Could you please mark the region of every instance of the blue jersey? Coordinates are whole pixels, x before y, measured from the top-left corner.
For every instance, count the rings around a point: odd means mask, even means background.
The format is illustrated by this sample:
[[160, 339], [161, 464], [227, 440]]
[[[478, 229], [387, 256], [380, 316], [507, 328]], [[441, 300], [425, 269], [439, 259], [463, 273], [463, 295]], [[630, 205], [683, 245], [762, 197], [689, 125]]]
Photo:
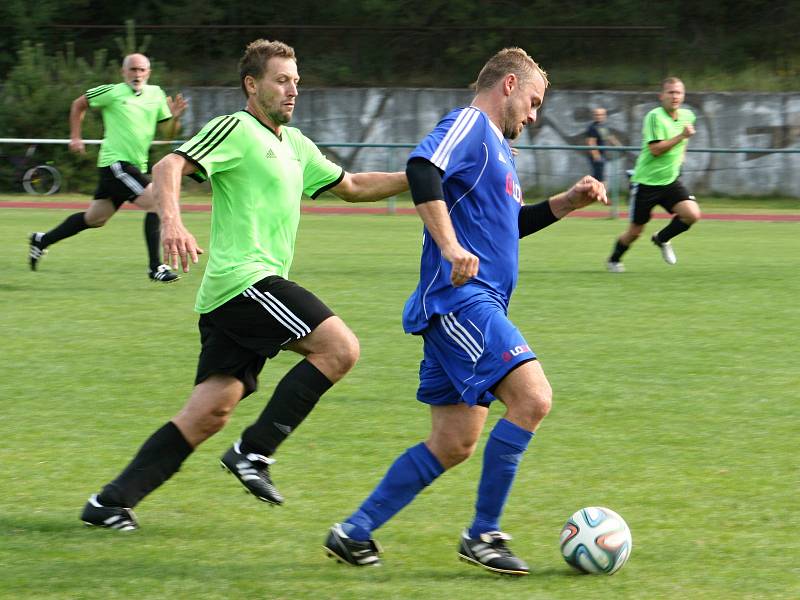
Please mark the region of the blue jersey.
[[433, 131], [412, 151], [409, 158], [424, 158], [443, 171], [443, 193], [458, 241], [467, 250], [479, 258], [479, 273], [464, 286], [454, 287], [450, 282], [451, 267], [428, 232], [424, 230], [419, 284], [406, 303], [403, 315], [404, 330], [408, 333], [417, 333], [427, 328], [429, 320], [435, 315], [447, 314], [473, 301], [489, 298], [499, 303], [506, 310], [518, 276], [519, 226], [518, 219], [522, 201], [521, 190], [510, 146], [486, 114], [474, 107], [457, 108], [441, 120]]

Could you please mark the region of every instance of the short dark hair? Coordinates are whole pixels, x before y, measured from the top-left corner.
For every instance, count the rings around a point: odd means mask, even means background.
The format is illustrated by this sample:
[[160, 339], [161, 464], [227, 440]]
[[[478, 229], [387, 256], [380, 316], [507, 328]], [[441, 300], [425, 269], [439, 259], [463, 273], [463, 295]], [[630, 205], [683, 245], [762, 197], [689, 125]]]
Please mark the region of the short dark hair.
[[683, 81], [677, 77], [673, 76], [669, 76], [669, 77], [664, 78], [661, 83], [661, 89], [663, 90], [667, 85], [679, 83], [683, 84]]
[[532, 80], [534, 74], [538, 72], [542, 76], [546, 88], [549, 84], [546, 73], [523, 49], [516, 47], [509, 47], [501, 50], [489, 59], [480, 72], [476, 81], [472, 86], [479, 92], [492, 87], [502, 78], [511, 73], [515, 74], [521, 81], [526, 83]]
[[296, 60], [295, 50], [291, 46], [279, 41], [271, 41], [264, 39], [257, 39], [249, 44], [239, 62], [240, 82], [243, 91], [246, 97], [248, 92], [245, 87], [244, 80], [246, 76], [251, 76], [255, 79], [261, 78], [265, 72], [267, 63], [269, 59], [276, 56]]

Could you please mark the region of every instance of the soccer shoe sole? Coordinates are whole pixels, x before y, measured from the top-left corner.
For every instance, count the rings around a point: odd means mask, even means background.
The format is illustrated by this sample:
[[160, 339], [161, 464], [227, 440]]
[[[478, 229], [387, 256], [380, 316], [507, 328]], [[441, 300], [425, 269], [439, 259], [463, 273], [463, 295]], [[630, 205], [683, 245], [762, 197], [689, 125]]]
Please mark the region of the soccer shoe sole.
[[515, 577], [520, 576], [526, 576], [531, 573], [528, 571], [501, 569], [491, 567], [482, 563], [459, 552], [458, 555], [461, 561], [471, 565], [479, 567], [490, 572], [502, 575]]
[[357, 567], [360, 565], [355, 565], [346, 560], [341, 556], [333, 550], [323, 544], [323, 549], [328, 557], [334, 559], [338, 563], [344, 564], [351, 567]]
[[336, 552], [327, 546], [323, 545], [323, 549], [328, 557], [329, 558], [333, 559], [338, 563], [344, 564], [350, 567], [358, 568], [361, 567], [378, 567], [382, 566], [382, 562], [378, 561], [371, 563], [367, 565], [357, 565], [350, 562], [345, 559]]
[[257, 499], [271, 506], [280, 506], [282, 503], [275, 502], [273, 499], [265, 498], [255, 494], [248, 488], [243, 484], [236, 474], [231, 471], [224, 463], [220, 461], [220, 465], [223, 471], [228, 473], [235, 478], [240, 485], [241, 485], [243, 490], [246, 494], [254, 496]]

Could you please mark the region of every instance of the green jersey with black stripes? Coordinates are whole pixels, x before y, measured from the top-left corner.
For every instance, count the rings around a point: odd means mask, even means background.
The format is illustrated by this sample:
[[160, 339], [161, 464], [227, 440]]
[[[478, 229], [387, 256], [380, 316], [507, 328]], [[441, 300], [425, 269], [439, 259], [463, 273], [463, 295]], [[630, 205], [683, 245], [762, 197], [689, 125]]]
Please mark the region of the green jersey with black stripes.
[[212, 208], [209, 259], [196, 299], [195, 310], [201, 313], [210, 312], [264, 277], [275, 275], [287, 278], [293, 258], [302, 194], [314, 197], [339, 183], [345, 175], [343, 169], [327, 159], [312, 141], [295, 128], [282, 126], [278, 135], [246, 110], [212, 119], [197, 135], [174, 151], [197, 166], [196, 179], [209, 179], [212, 187]]
[[104, 136], [98, 158], [97, 167], [103, 167], [121, 161], [133, 164], [142, 172], [147, 172], [149, 148], [155, 135], [157, 123], [172, 118], [163, 90], [159, 86], [145, 85], [137, 95], [127, 83], [123, 83], [102, 85], [88, 90], [85, 95], [91, 108], [101, 108], [104, 127]]
[[688, 109], [679, 108], [674, 119], [664, 108], [660, 106], [647, 113], [644, 119], [642, 134], [642, 148], [637, 160], [632, 178], [633, 182], [649, 185], [667, 185], [675, 181], [679, 176], [688, 140], [683, 140], [661, 155], [655, 156], [649, 151], [649, 143], [673, 138], [681, 133], [687, 124], [694, 124], [696, 118], [693, 112]]

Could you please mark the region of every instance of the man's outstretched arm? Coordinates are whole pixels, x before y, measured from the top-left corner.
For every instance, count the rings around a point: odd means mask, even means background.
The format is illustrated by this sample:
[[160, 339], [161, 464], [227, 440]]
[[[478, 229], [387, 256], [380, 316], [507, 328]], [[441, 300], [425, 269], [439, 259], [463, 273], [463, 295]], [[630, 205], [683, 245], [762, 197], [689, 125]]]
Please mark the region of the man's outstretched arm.
[[379, 200], [393, 196], [408, 190], [408, 181], [404, 172], [375, 172], [353, 173], [345, 172], [341, 182], [329, 190], [338, 197], [349, 202], [367, 202]]
[[591, 176], [585, 176], [567, 190], [553, 196], [546, 201], [532, 205], [526, 205], [521, 208], [519, 215], [519, 237], [521, 238], [534, 233], [554, 223], [574, 210], [584, 207], [595, 202], [599, 202], [605, 205], [609, 204], [604, 185]]

